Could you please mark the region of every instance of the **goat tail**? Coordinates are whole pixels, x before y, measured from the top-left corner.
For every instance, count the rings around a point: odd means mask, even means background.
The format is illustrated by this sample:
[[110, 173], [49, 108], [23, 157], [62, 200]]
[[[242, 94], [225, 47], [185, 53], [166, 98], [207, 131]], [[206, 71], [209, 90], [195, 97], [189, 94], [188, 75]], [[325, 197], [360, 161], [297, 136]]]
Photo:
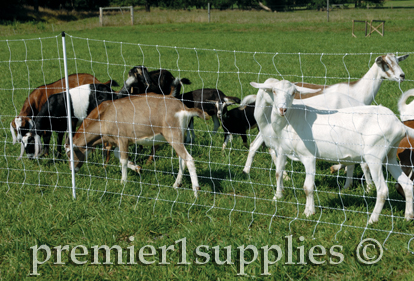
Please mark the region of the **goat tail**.
[[400, 98], [398, 102], [398, 109], [402, 120], [403, 119], [407, 119], [402, 121], [410, 120], [403, 117], [406, 115], [408, 116], [413, 114], [412, 112], [412, 108], [409, 108], [413, 105], [414, 107], [414, 103], [412, 101], [408, 106], [406, 103], [409, 97], [414, 96], [414, 89], [409, 89], [411, 90], [406, 91]]
[[190, 85], [191, 83], [191, 81], [187, 78], [183, 78], [180, 80], [181, 84], [183, 84]]
[[244, 97], [242, 101], [240, 103], [240, 107], [248, 105], [252, 103], [255, 103], [256, 101], [257, 95], [249, 95], [245, 97]]
[[102, 84], [108, 85], [112, 87], [116, 87], [120, 86], [117, 81], [111, 79], [106, 82]]
[[186, 111], [190, 114], [188, 114], [190, 118], [194, 117], [198, 117], [205, 120], [209, 120], [211, 117], [211, 116], [202, 110], [197, 108], [186, 108]]
[[191, 84], [191, 82], [189, 79], [185, 78], [179, 79], [180, 78], [175, 78], [171, 85], [171, 90], [170, 95], [177, 98], [181, 91], [181, 89], [182, 85], [186, 84], [187, 85]]

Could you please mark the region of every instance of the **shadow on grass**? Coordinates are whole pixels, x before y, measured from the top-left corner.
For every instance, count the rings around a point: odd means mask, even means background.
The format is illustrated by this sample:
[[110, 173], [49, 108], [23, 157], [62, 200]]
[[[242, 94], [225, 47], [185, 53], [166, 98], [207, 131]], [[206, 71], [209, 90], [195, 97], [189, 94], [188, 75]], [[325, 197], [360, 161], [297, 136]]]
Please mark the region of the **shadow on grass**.
[[58, 10], [53, 10], [49, 9], [39, 8], [39, 11], [35, 12], [33, 7], [26, 6], [22, 6], [17, 9], [13, 9], [13, 11], [1, 13], [0, 25], [8, 25], [13, 24], [17, 22], [23, 23], [32, 22], [34, 23], [39, 22], [46, 22], [63, 21], [67, 22], [72, 21], [99, 16], [99, 13], [96, 11], [80, 11]]
[[212, 172], [206, 169], [199, 171], [197, 171], [197, 173], [199, 180], [200, 185], [207, 186], [209, 186], [212, 192], [217, 192], [221, 193], [224, 191], [224, 187], [221, 182], [228, 180], [229, 172], [227, 169], [222, 169], [218, 168], [220, 169], [216, 169]]
[[[368, 210], [371, 212], [374, 208], [376, 200], [376, 194], [375, 187], [372, 187], [370, 192], [365, 194], [365, 195], [349, 193], [343, 193], [340, 195], [334, 196], [326, 199], [326, 205], [333, 208], [337, 208], [342, 209], [343, 207], [348, 208], [364, 208], [364, 209], [368, 206]], [[401, 199], [401, 196], [396, 192], [394, 188], [389, 187], [389, 196], [384, 205], [383, 209], [390, 210], [391, 207], [397, 211], [401, 211], [404, 212], [405, 208], [405, 201]]]

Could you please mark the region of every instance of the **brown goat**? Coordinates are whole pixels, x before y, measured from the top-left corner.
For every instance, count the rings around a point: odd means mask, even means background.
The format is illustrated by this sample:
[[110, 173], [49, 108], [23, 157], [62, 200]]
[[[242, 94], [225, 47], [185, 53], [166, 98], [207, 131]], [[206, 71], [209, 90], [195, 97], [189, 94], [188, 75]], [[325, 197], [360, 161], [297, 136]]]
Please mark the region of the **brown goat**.
[[[32, 118], [37, 115], [42, 107], [46, 102], [49, 96], [65, 91], [66, 84], [65, 83], [65, 78], [46, 85], [41, 86], [32, 91], [25, 101], [19, 115], [14, 118], [10, 124], [10, 128], [13, 139], [13, 145], [17, 141], [21, 141], [22, 137], [30, 130], [33, 124]], [[85, 84], [98, 84], [102, 83], [94, 75], [83, 73], [76, 74], [68, 75], [68, 80], [69, 88], [73, 88]], [[110, 80], [104, 83], [106, 84], [119, 85], [114, 81]], [[44, 140], [46, 149], [47, 151], [50, 138]], [[24, 144], [22, 143], [21, 155], [18, 159], [22, 157], [24, 150]]]
[[[404, 173], [408, 176], [409, 176], [412, 181], [414, 178], [413, 165], [414, 167], [414, 139], [407, 137], [403, 138], [399, 144], [399, 146], [397, 152], [397, 157], [398, 157], [400, 161], [400, 165]], [[403, 190], [400, 184], [396, 182], [395, 187], [396, 188], [398, 193], [405, 199], [405, 195]], [[405, 125], [411, 128], [414, 128], [414, 120], [403, 121], [404, 125]]]
[[[121, 182], [127, 182], [127, 167], [139, 172], [140, 167], [128, 162], [128, 146], [135, 143], [150, 146], [169, 142], [179, 156], [179, 171], [173, 187], [178, 188], [181, 184], [184, 169], [187, 164], [195, 197], [199, 188], [197, 176], [193, 159], [184, 146], [184, 133], [191, 118], [197, 116], [204, 119], [209, 117], [200, 110], [188, 108], [177, 99], [171, 96], [163, 96], [151, 93], [144, 96], [132, 96], [117, 100], [103, 102], [89, 114], [77, 131], [73, 138], [74, 159], [76, 171], [80, 169], [86, 157], [87, 150], [99, 144], [107, 143], [115, 147], [115, 156], [120, 159], [122, 169], [122, 177]], [[66, 150], [70, 157], [70, 148], [66, 142]]]

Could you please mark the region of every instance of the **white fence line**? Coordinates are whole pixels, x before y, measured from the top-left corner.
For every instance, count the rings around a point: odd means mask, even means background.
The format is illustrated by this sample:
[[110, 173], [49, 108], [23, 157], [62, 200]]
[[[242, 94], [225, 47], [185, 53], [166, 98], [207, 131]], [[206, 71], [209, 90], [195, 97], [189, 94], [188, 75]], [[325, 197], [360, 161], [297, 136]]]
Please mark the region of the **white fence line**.
[[[60, 50], [62, 46], [50, 44], [47, 51], [41, 50], [41, 56], [31, 53], [34, 48], [26, 48], [26, 54], [16, 54], [10, 44], [45, 45], [50, 38], [0, 41], [0, 47], [7, 44], [9, 53], [0, 58], [0, 69], [3, 73], [9, 71], [10, 79], [2, 84], [2, 90], [12, 92], [13, 105], [18, 115], [21, 101], [38, 85], [25, 84], [26, 80], [30, 82], [30, 76], [39, 73], [45, 77], [45, 82], [50, 82], [49, 76], [55, 66], [64, 60], [65, 75], [67, 79], [67, 68], [81, 72], [86, 70], [99, 78], [105, 76], [125, 79], [129, 69], [135, 65], [142, 64], [147, 66], [149, 70], [162, 68], [170, 70], [175, 75], [192, 75], [193, 87], [226, 87], [241, 98], [253, 92], [244, 85], [251, 81], [262, 81], [270, 75], [281, 77], [303, 79], [329, 79], [344, 80], [359, 79], [348, 63], [347, 59], [355, 56], [362, 57], [368, 66], [374, 62], [377, 53], [338, 54], [326, 53], [285, 53], [251, 52], [138, 44], [106, 41], [77, 37], [66, 34], [67, 42], [62, 37], [63, 56], [51, 54], [49, 48]], [[339, 188], [329, 189], [323, 188], [315, 191], [322, 197], [327, 197], [316, 204], [321, 213], [309, 218], [298, 217], [299, 210], [304, 206], [301, 197], [304, 190], [293, 179], [286, 189], [295, 195], [275, 202], [265, 192], [272, 193], [274, 170], [269, 161], [257, 165], [254, 170], [259, 176], [249, 176], [247, 180], [236, 175], [243, 165], [240, 161], [241, 156], [248, 153], [242, 146], [235, 145], [230, 147], [225, 154], [221, 154], [220, 136], [213, 136], [209, 128], [210, 124], [199, 122], [196, 134], [205, 134], [205, 141], [189, 146], [198, 167], [199, 177], [204, 183], [204, 188], [199, 193], [208, 196], [209, 200], [199, 201], [180, 196], [191, 191], [187, 180], [186, 186], [177, 189], [175, 199], [168, 179], [177, 175], [177, 158], [167, 150], [160, 155], [157, 165], [144, 167], [142, 175], [130, 176], [128, 184], [138, 188], [113, 187], [119, 184], [120, 175], [118, 164], [109, 164], [105, 167], [99, 157], [91, 157], [77, 176], [76, 190], [106, 194], [119, 195], [121, 204], [123, 197], [154, 200], [154, 208], [157, 201], [161, 201], [188, 206], [188, 217], [192, 207], [202, 207], [209, 210], [214, 209], [228, 212], [230, 218], [233, 212], [250, 214], [262, 216], [270, 217], [269, 230], [275, 218], [312, 222], [316, 225], [323, 224], [377, 231], [413, 237], [412, 229], [402, 230], [398, 228], [394, 229], [397, 219], [402, 221], [403, 217], [393, 211], [405, 202], [399, 198], [386, 198], [391, 210], [381, 214], [381, 219], [390, 223], [387, 227], [369, 226], [352, 221], [334, 222], [321, 216], [327, 212], [335, 212], [339, 216], [348, 215], [356, 217], [361, 221], [372, 211], [367, 202], [375, 199], [375, 195], [354, 193], [344, 194]], [[19, 178], [16, 174], [21, 172], [15, 163], [17, 156], [11, 142], [8, 130], [8, 123], [15, 117], [13, 109], [8, 112], [0, 112], [0, 119], [5, 140], [0, 170], [6, 172], [8, 176], [0, 180], [11, 188], [16, 185], [35, 187], [50, 187], [71, 188], [75, 198], [74, 168], [70, 174], [67, 169], [59, 167], [65, 160], [52, 158], [56, 171], [41, 164], [35, 165], [27, 159], [22, 160], [25, 179]], [[351, 72], [326, 74], [323, 66], [333, 58]], [[338, 206], [328, 203], [338, 197], [364, 202], [365, 209], [350, 207], [340, 202]], [[342, 181], [346, 178], [340, 174], [329, 175], [318, 169], [316, 175], [323, 181]], [[274, 204], [296, 207], [297, 213], [284, 213], [282, 208], [275, 206], [270, 210], [263, 210], [260, 204]], [[315, 56], [315, 61], [320, 61], [321, 65], [312, 65], [311, 70], [320, 67], [322, 71], [309, 74], [307, 57]], [[58, 179], [53, 183], [42, 178], [68, 177], [73, 176], [72, 188]], [[304, 172], [292, 162], [288, 171], [294, 177], [302, 177]], [[246, 200], [254, 203], [254, 209], [249, 210], [238, 204]], [[295, 63], [296, 70], [284, 70], [285, 59], [289, 65]], [[27, 73], [27, 79], [20, 80], [16, 73]], [[130, 155], [136, 158], [146, 153], [130, 152]], [[37, 68], [39, 64], [51, 65], [50, 70], [47, 65], [40, 72]], [[408, 78], [402, 86], [411, 85], [414, 80]], [[226, 186], [221, 190], [216, 186], [220, 182], [225, 182]], [[155, 181], [147, 175], [152, 173], [160, 177]], [[394, 85], [396, 94], [401, 92], [401, 86]], [[224, 81], [229, 77], [234, 78], [233, 82]], [[393, 179], [387, 178], [389, 185], [394, 183]], [[252, 131], [249, 135], [252, 141], [255, 135]], [[414, 52], [397, 52], [401, 55]], [[115, 57], [113, 49], [121, 56]], [[158, 190], [148, 194], [148, 189]], [[129, 57], [131, 50], [135, 51], [134, 55]], [[66, 43], [71, 46], [66, 50]], [[258, 152], [264, 155], [268, 152]]]

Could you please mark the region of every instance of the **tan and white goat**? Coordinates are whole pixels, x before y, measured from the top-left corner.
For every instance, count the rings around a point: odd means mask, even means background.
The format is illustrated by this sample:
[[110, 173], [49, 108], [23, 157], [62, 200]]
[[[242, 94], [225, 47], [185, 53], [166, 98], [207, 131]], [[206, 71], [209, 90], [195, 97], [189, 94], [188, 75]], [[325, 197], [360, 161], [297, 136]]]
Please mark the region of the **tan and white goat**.
[[[152, 146], [169, 142], [179, 156], [179, 169], [176, 181], [173, 186], [177, 188], [181, 185], [184, 169], [187, 164], [195, 197], [199, 186], [194, 161], [184, 146], [184, 133], [191, 118], [196, 116], [205, 119], [209, 117], [198, 109], [190, 109], [184, 106], [181, 101], [171, 96], [164, 96], [151, 93], [146, 95], [132, 96], [113, 101], [104, 102], [92, 111], [84, 121], [73, 137], [75, 170], [79, 170], [85, 159], [87, 150], [99, 144], [108, 143], [120, 151], [114, 155], [119, 156], [122, 169], [122, 177], [121, 182], [127, 182], [127, 167], [134, 169], [139, 173], [140, 167], [128, 162], [128, 146], [134, 143], [145, 146]], [[66, 151], [70, 156], [70, 148], [66, 143]]]

